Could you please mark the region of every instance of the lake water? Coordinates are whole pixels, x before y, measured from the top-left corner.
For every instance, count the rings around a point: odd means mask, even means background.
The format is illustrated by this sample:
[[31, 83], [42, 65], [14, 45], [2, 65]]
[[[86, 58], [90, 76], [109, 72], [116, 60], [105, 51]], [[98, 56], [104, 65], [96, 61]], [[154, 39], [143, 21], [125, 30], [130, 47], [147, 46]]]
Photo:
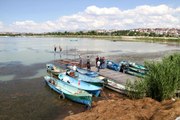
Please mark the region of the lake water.
[[[58, 95], [47, 87], [44, 82], [43, 76], [47, 74], [45, 68], [45, 64], [56, 59], [73, 58], [78, 58], [79, 54], [86, 56], [87, 55], [94, 56], [98, 55], [103, 56], [113, 55], [146, 53], [154, 53], [162, 51], [176, 50], [180, 50], [180, 46], [176, 45], [171, 45], [156, 43], [134, 42], [126, 42], [122, 41], [116, 42], [105, 40], [101, 40], [81, 38], [43, 38], [21, 37], [0, 37], [0, 119], [5, 119], [9, 120], [12, 119], [16, 120], [33, 119], [43, 119], [50, 120], [58, 118], [63, 118], [67, 115], [84, 111], [86, 109], [83, 105], [72, 102], [68, 100], [59, 100]], [[58, 53], [54, 54], [53, 49], [54, 49], [54, 45], [61, 46], [63, 50], [62, 53]], [[56, 51], [59, 51], [58, 47]]]
[[[70, 53], [73, 53], [74, 57], [78, 57], [77, 52], [78, 54], [78, 51], [84, 51], [84, 53], [89, 53], [89, 51], [93, 52], [94, 50], [94, 54], [110, 55], [114, 54], [118, 54], [141, 53], [149, 53], [162, 51], [171, 50], [179, 50], [180, 48], [179, 46], [170, 46], [166, 44], [153, 43], [137, 42], [124, 42], [122, 41], [116, 42], [105, 40], [88, 39], [84, 38], [34, 38], [14, 37], [1, 37], [0, 40], [0, 57], [1, 55], [0, 61], [1, 63], [6, 62], [11, 62], [13, 61], [20, 62], [23, 64], [28, 65], [32, 64], [37, 63], [47, 62], [59, 58], [59, 55], [54, 56], [53, 52], [53, 48], [55, 44], [58, 48], [58, 46], [62, 46], [63, 52], [61, 56], [63, 58], [73, 58], [72, 54]], [[77, 53], [75, 53], [74, 49], [75, 51], [76, 49]], [[57, 47], [57, 51], [59, 50]]]

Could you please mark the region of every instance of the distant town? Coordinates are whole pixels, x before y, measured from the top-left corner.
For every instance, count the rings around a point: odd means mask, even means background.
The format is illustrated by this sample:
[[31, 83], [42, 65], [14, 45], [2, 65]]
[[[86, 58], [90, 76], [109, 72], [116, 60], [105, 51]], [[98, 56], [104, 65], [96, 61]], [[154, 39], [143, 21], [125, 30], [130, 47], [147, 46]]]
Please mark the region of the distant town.
[[90, 35], [107, 36], [141, 36], [158, 37], [180, 37], [180, 29], [176, 28], [136, 28], [138, 29], [122, 30], [108, 30], [102, 29], [92, 30], [86, 31], [88, 30], [80, 31], [65, 31], [61, 32], [59, 31], [55, 32], [37, 33], [27, 33], [9, 32], [0, 32], [0, 36], [28, 36], [45, 35], [58, 35], [62, 36], [75, 35]]

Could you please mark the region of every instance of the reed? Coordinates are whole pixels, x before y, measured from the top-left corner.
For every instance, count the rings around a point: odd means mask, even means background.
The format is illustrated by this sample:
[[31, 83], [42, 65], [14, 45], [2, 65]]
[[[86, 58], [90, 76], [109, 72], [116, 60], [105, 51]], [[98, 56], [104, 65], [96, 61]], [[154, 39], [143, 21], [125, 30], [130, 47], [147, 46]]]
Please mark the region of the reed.
[[[149, 71], [143, 80], [142, 81], [144, 82], [139, 82], [130, 85], [134, 86], [135, 90], [138, 91], [142, 90], [142, 88], [144, 88], [146, 96], [148, 96], [159, 101], [161, 101], [165, 99], [168, 99], [175, 96], [175, 92], [179, 89], [180, 89], [180, 53], [176, 53], [174, 54], [163, 58], [161, 62], [146, 62], [145, 64]], [[128, 82], [127, 86], [130, 86]], [[138, 94], [137, 96], [139, 96]]]
[[136, 99], [143, 98], [145, 96], [146, 90], [146, 82], [145, 84], [144, 80], [135, 80], [135, 81], [133, 84], [132, 82], [128, 80], [125, 87], [126, 91], [128, 97], [132, 99]]

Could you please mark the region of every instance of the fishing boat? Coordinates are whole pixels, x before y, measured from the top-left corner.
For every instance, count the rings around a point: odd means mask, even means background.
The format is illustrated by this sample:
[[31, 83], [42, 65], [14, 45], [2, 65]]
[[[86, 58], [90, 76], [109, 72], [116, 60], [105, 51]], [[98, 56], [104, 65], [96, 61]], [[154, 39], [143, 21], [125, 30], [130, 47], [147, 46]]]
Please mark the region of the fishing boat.
[[58, 76], [59, 80], [61, 80], [68, 83], [73, 86], [83, 90], [85, 90], [90, 93], [96, 96], [97, 97], [100, 95], [101, 91], [101, 87], [96, 86], [83, 81], [79, 79], [76, 79], [67, 75], [64, 73], [60, 73]]
[[129, 63], [129, 67], [131, 67], [142, 70], [148, 70], [145, 68], [146, 67], [142, 65], [134, 62], [129, 62], [128, 65]]
[[119, 71], [120, 71], [120, 65], [112, 61], [108, 60], [107, 63], [107, 68], [112, 70]]
[[49, 72], [53, 74], [54, 75], [58, 76], [58, 75], [61, 71], [61, 69], [52, 64], [46, 64], [47, 73], [48, 72]]
[[139, 74], [145, 75], [146, 73], [146, 71], [141, 69], [139, 69], [132, 67], [128, 67], [128, 69], [134, 72], [141, 73]]
[[76, 71], [82, 74], [92, 77], [97, 77], [98, 75], [98, 73], [93, 71], [88, 70], [80, 68], [77, 68]]
[[98, 78], [104, 81], [104, 86], [107, 88], [122, 94], [126, 94], [126, 91], [125, 86], [119, 83], [118, 83], [111, 79], [101, 76], [98, 77]]
[[49, 76], [44, 76], [45, 81], [49, 87], [58, 93], [65, 98], [67, 98], [71, 100], [79, 103], [84, 104], [88, 106], [91, 106], [92, 100], [92, 95], [85, 91], [72, 86], [71, 85], [67, 83], [54, 78]]
[[91, 77], [80, 73], [72, 70], [67, 70], [66, 74], [69, 75], [69, 76], [74, 78], [78, 80], [81, 80], [88, 83], [98, 86], [103, 86], [104, 81], [100, 79], [99, 79], [96, 77]]
[[140, 77], [144, 77], [145, 73], [146, 75], [147, 69], [142, 65], [131, 62], [125, 61], [121, 61], [119, 65], [121, 66], [121, 69], [124, 69], [119, 71], [125, 71], [125, 73], [135, 76]]

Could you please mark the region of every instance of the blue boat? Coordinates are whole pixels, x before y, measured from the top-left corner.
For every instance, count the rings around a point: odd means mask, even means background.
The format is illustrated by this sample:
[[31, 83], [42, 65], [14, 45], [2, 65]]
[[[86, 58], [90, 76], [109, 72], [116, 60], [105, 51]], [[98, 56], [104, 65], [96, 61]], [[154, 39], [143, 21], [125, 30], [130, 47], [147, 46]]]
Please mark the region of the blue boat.
[[120, 65], [119, 64], [109, 60], [107, 62], [107, 68], [112, 70], [119, 71], [120, 71]]
[[65, 74], [62, 73], [58, 75], [58, 78], [63, 81], [68, 83], [73, 86], [83, 90], [85, 90], [90, 93], [96, 96], [97, 98], [99, 96], [101, 91], [101, 87], [96, 86], [85, 82], [81, 80], [78, 80], [69, 76]]
[[84, 104], [88, 106], [91, 106], [92, 100], [92, 95], [85, 91], [72, 86], [71, 85], [67, 83], [54, 78], [49, 76], [46, 76], [44, 77], [45, 81], [49, 87], [58, 93], [65, 98], [67, 98], [73, 101]]
[[58, 67], [52, 64], [46, 64], [47, 73], [48, 72], [52, 73], [52, 74], [57, 76], [62, 70]]
[[104, 82], [104, 81], [96, 77], [92, 77], [85, 75], [82, 74], [78, 72], [76, 72], [72, 70], [67, 70], [66, 74], [69, 75], [69, 76], [79, 80], [81, 80], [94, 85], [99, 86], [103, 86]]
[[82, 74], [92, 77], [97, 77], [98, 75], [98, 73], [93, 71], [88, 70], [79, 68], [76, 68], [76, 71]]

